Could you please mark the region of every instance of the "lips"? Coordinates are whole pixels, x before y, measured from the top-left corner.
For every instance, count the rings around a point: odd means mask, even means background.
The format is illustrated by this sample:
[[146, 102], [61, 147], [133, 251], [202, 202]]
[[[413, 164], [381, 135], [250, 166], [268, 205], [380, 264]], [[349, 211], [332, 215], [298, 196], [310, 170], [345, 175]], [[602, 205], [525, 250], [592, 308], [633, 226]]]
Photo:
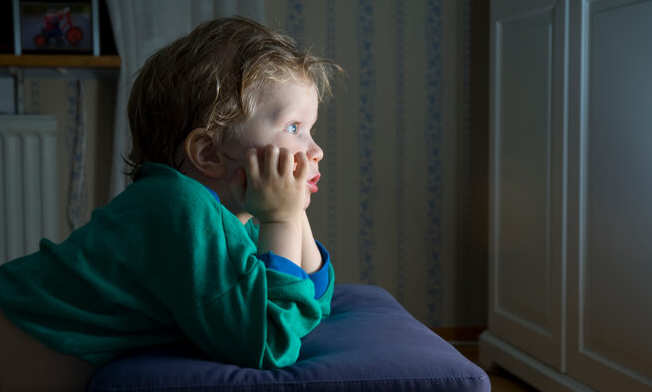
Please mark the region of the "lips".
[[308, 189], [311, 193], [315, 193], [318, 192], [318, 188], [317, 183], [319, 180], [321, 176], [319, 173], [313, 177], [309, 180], [307, 182]]

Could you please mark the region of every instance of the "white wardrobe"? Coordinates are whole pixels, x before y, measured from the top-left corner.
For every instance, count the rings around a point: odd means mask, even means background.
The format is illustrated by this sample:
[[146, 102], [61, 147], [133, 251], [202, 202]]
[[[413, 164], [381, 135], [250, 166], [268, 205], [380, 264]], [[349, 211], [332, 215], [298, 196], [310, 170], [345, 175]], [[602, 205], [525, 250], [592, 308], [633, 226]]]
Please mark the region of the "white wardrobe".
[[480, 359], [484, 365], [500, 365], [542, 391], [604, 391], [621, 392], [652, 391], [652, 0], [491, 0], [490, 131], [490, 258], [489, 328], [480, 339]]

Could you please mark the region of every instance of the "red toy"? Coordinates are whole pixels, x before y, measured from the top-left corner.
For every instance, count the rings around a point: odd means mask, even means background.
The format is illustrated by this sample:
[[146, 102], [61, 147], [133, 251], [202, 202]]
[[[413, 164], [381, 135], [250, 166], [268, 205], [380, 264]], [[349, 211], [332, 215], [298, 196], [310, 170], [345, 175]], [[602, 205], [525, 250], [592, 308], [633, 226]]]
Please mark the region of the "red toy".
[[52, 6], [44, 17], [44, 28], [41, 29], [41, 33], [35, 36], [34, 41], [37, 47], [42, 47], [48, 44], [49, 40], [54, 38], [59, 46], [62, 42], [63, 35], [71, 45], [76, 45], [83, 39], [83, 31], [79, 28], [73, 25], [70, 13], [70, 9], [66, 7], [66, 8], [58, 10]]

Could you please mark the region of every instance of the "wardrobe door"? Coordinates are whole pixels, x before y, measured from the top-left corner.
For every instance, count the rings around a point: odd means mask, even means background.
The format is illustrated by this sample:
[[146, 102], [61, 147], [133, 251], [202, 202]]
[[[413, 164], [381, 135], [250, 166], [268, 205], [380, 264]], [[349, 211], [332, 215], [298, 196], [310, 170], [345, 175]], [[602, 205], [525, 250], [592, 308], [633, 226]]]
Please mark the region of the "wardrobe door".
[[569, 375], [601, 391], [652, 391], [652, 207], [652, 44], [652, 0], [584, 0], [570, 3], [573, 26], [571, 50], [570, 130], [569, 223], [569, 242], [568, 371]]
[[563, 370], [563, 289], [562, 273], [564, 266], [563, 238], [564, 234], [565, 141], [566, 129], [564, 120], [566, 41], [566, 1], [553, 1], [492, 0], [491, 15], [490, 198], [490, 299], [489, 330], [507, 342], [559, 370]]

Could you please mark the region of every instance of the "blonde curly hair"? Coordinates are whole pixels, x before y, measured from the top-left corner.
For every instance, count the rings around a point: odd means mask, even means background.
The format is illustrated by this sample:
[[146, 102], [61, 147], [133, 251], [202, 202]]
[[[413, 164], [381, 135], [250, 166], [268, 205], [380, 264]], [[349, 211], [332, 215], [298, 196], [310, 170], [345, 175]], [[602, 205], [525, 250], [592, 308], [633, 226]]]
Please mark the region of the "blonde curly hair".
[[192, 32], [161, 49], [149, 58], [141, 69], [133, 85], [128, 104], [128, 115], [132, 138], [132, 149], [126, 161], [130, 167], [127, 173], [133, 181], [138, 179], [140, 166], [146, 162], [157, 162], [179, 169], [183, 163], [175, 160], [176, 149], [193, 129], [202, 128], [215, 140], [216, 146], [220, 146], [226, 138], [237, 136], [238, 126], [246, 121], [253, 113], [262, 89], [271, 82], [283, 82], [291, 78], [303, 77], [314, 83], [317, 89], [320, 101], [332, 96], [331, 82], [334, 72], [344, 73], [340, 67], [331, 61], [314, 56], [307, 51], [300, 51], [292, 38], [243, 17], [234, 17], [208, 21], [195, 28]]

